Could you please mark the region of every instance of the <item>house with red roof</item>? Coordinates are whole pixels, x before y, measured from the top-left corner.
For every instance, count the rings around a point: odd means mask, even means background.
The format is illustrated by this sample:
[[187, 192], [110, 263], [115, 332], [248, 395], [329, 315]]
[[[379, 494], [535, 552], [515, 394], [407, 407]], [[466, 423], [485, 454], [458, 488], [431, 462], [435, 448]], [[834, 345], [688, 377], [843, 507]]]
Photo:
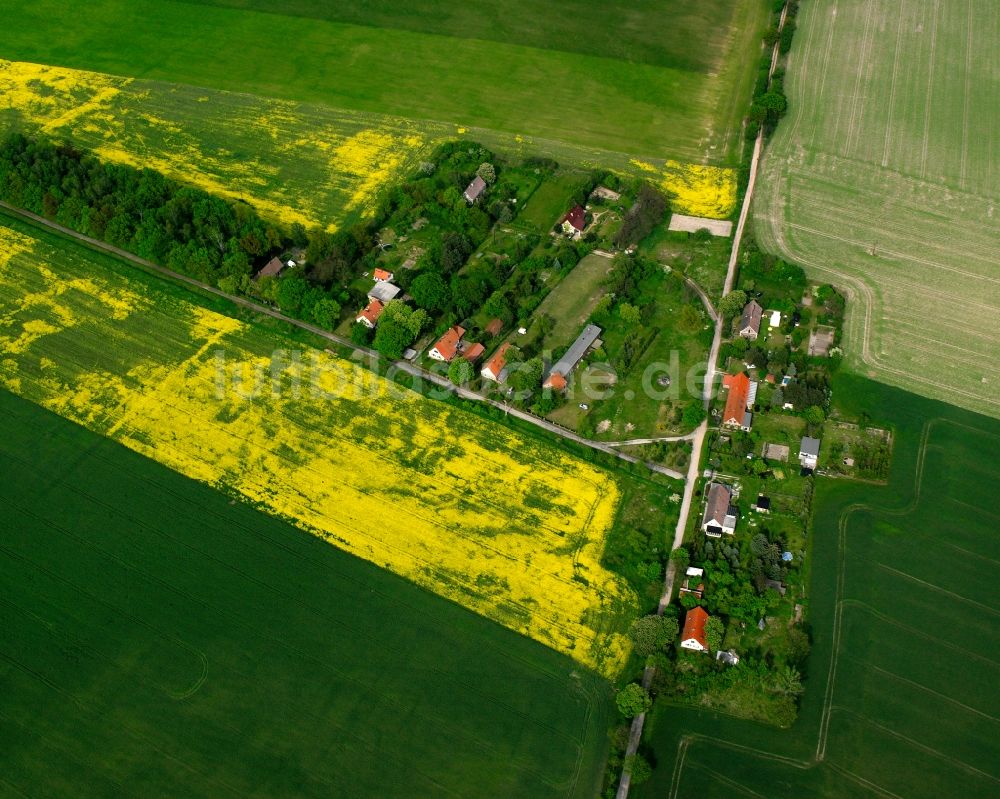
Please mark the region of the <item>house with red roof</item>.
[[708, 652], [708, 644], [705, 632], [706, 623], [710, 617], [703, 608], [697, 606], [687, 611], [681, 638], [681, 647], [693, 651]]
[[505, 382], [508, 372], [506, 365], [506, 357], [507, 353], [513, 346], [509, 343], [503, 343], [480, 371], [483, 378], [499, 383]]
[[570, 236], [577, 237], [582, 233], [586, 226], [586, 213], [584, 208], [577, 204], [560, 219], [560, 223], [565, 234]]
[[568, 384], [566, 377], [559, 371], [553, 370], [543, 382], [543, 388], [551, 389], [557, 391], [562, 391], [566, 389]]
[[434, 345], [428, 353], [431, 358], [437, 360], [445, 362], [451, 362], [459, 351], [460, 344], [465, 333], [465, 329], [456, 325], [448, 329]]
[[722, 419], [722, 426], [736, 428], [749, 432], [752, 425], [752, 415], [748, 410], [752, 396], [756, 394], [756, 385], [744, 372], [737, 375], [723, 375], [723, 387], [729, 390]]
[[370, 329], [374, 329], [380, 316], [384, 309], [384, 304], [376, 299], [370, 302], [360, 313], [356, 318], [356, 322], [363, 324]]
[[391, 282], [394, 278], [394, 274], [386, 269], [376, 268], [373, 273], [374, 280], [377, 282]]
[[481, 358], [485, 350], [484, 344], [479, 343], [475, 343], [462, 349], [461, 354], [464, 359], [469, 362], [472, 363]]

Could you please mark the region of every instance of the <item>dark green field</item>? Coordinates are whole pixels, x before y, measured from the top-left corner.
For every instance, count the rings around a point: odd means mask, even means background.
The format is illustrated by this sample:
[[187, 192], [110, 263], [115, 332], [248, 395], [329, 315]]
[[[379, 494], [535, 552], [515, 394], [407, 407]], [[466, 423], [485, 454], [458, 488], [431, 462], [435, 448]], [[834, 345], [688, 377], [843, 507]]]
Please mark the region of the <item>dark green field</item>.
[[994, 502], [1000, 471], [995, 455], [1000, 447], [1000, 422], [854, 377], [842, 376], [834, 386], [835, 396], [853, 402], [852, 413], [866, 408], [876, 422], [892, 422], [897, 434], [894, 466], [888, 487], [820, 479], [816, 494], [812, 554], [814, 561], [810, 612], [814, 643], [806, 680], [806, 694], [799, 722], [788, 732], [674, 707], [657, 708], [645, 738], [658, 763], [653, 780], [634, 794], [638, 797], [830, 797], [992, 797], [1000, 795], [1000, 625], [1000, 591], [995, 580], [1000, 559], [1000, 515]]
[[565, 658], [349, 555], [15, 397], [0, 391], [0, 585], [0, 794], [23, 796], [593, 796], [603, 763], [609, 692], [607, 684]]
[[94, 0], [81, 15], [76, 4], [53, 0], [24, 3], [0, 0], [0, 16], [5, 22], [0, 58], [70, 67], [328, 105], [339, 109], [482, 128], [640, 156], [733, 165], [740, 159], [741, 132], [770, 5], [767, 0], [713, 0], [699, 4], [668, 0], [562, 6], [541, 0], [518, 0], [500, 5], [462, 0], [439, 0], [321, 3], [316, 0], [240, 0], [200, 3], [165, 0]]

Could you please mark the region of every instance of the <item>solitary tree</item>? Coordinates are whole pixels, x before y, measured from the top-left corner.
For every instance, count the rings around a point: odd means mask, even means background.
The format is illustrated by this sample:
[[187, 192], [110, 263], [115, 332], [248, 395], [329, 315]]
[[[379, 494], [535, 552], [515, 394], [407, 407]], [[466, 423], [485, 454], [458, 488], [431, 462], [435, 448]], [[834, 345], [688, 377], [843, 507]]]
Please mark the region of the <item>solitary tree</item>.
[[649, 693], [638, 683], [630, 683], [618, 692], [616, 696], [616, 704], [622, 715], [628, 718], [632, 718], [649, 710], [652, 703]]
[[467, 385], [472, 379], [474, 375], [474, 368], [471, 363], [463, 358], [457, 358], [449, 365], [448, 376], [451, 382], [457, 385]]
[[810, 424], [817, 425], [822, 424], [825, 419], [825, 413], [821, 407], [814, 405], [808, 407], [805, 412], [805, 418]]
[[328, 330], [333, 330], [339, 318], [341, 307], [336, 301], [330, 298], [322, 298], [315, 302], [312, 309], [312, 315], [313, 319], [318, 326]]
[[647, 656], [662, 650], [677, 637], [678, 627], [676, 618], [660, 616], [653, 614], [637, 620], [630, 629], [630, 636], [634, 644], [635, 651], [642, 656]]
[[741, 290], [733, 290], [722, 299], [719, 304], [719, 310], [725, 319], [731, 319], [740, 314], [747, 301], [747, 297], [745, 292]]
[[690, 554], [686, 547], [681, 546], [673, 550], [670, 555], [670, 560], [675, 564], [675, 568], [678, 573], [685, 572], [690, 564]]

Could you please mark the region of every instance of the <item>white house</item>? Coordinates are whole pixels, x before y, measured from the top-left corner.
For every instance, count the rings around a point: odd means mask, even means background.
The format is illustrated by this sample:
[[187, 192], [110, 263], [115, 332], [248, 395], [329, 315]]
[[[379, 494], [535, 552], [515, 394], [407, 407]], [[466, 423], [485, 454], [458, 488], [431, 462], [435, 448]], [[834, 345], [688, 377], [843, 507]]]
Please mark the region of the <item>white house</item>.
[[508, 370], [506, 366], [506, 357], [508, 350], [513, 346], [509, 343], [504, 343], [500, 347], [481, 370], [481, 376], [485, 379], [500, 383], [505, 382], [508, 374]]

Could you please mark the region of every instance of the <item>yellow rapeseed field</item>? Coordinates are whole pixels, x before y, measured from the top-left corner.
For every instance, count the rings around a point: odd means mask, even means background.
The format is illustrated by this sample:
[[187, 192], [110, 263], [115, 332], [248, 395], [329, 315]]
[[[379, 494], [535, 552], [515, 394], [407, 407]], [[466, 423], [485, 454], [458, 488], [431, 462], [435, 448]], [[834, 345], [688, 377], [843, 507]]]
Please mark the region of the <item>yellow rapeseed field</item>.
[[297, 103], [22, 62], [0, 61], [0, 122], [6, 117], [19, 126], [80, 143], [106, 160], [156, 170], [220, 196], [248, 201], [265, 217], [288, 224], [296, 222], [333, 229], [350, 214], [373, 212], [379, 189], [392, 182], [430, 148], [425, 133], [416, 125], [400, 120], [390, 121]]
[[[221, 196], [249, 202], [264, 216], [275, 221], [334, 229], [353, 215], [373, 212], [380, 189], [397, 180], [442, 141], [464, 135], [520, 155], [535, 155], [547, 146], [522, 136], [333, 109], [322, 106], [50, 66], [0, 60], [0, 122], [74, 141], [112, 162], [148, 167]], [[583, 165], [650, 173], [670, 193], [675, 211], [712, 218], [726, 218], [736, 205], [736, 172], [731, 169], [670, 161], [651, 163], [583, 149], [578, 154]]]
[[660, 185], [671, 197], [671, 207], [677, 212], [694, 216], [715, 219], [729, 218], [735, 208], [737, 189], [736, 170], [729, 168], [685, 163], [669, 160], [660, 167], [633, 158], [632, 164], [641, 171], [656, 176]]
[[30, 235], [28, 228], [0, 226], [0, 385], [182, 473], [249, 500], [344, 549], [548, 645], [609, 676], [619, 670], [629, 649], [621, 628], [637, 610], [637, 599], [622, 579], [599, 564], [619, 500], [619, 487], [610, 475], [547, 444], [404, 389], [328, 352], [295, 348], [291, 341], [194, 304], [180, 294], [131, 275], [82, 249]]

